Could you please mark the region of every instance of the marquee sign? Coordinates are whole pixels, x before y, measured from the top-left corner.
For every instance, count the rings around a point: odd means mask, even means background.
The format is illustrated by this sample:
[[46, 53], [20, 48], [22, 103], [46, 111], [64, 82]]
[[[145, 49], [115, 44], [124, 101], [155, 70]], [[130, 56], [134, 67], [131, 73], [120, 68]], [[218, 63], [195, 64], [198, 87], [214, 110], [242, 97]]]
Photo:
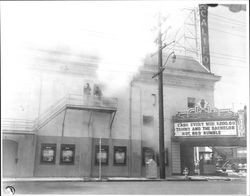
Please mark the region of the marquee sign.
[[194, 108], [190, 108], [185, 112], [180, 112], [175, 116], [173, 117], [174, 127], [174, 136], [181, 137], [197, 137], [202, 136], [200, 137], [219, 136], [238, 136], [239, 129], [239, 125], [238, 118], [239, 120], [239, 115], [227, 109], [218, 109], [211, 107], [207, 101], [203, 99], [201, 99]]
[[225, 120], [221, 121], [211, 121], [183, 122], [178, 122], [174, 123], [174, 136], [186, 136], [184, 137], [191, 136], [195, 136], [193, 137], [202, 136], [235, 136], [237, 135], [237, 131], [236, 127], [237, 125], [236, 120]]
[[201, 40], [201, 47], [202, 59], [202, 63], [209, 71], [210, 69], [210, 59], [209, 44], [208, 27], [208, 6], [206, 4], [202, 4], [200, 5], [199, 6], [200, 18], [200, 22]]

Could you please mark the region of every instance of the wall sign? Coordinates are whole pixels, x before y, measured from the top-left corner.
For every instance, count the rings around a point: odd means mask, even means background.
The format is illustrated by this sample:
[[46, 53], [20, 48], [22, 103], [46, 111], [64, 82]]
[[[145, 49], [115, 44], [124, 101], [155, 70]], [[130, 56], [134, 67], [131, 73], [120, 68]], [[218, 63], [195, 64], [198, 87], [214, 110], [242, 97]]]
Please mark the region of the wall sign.
[[244, 120], [245, 122], [244, 116], [245, 112], [244, 114], [244, 110], [240, 110], [242, 111], [238, 111], [239, 118], [238, 119], [238, 136], [243, 137], [247, 136], [246, 135], [246, 129], [245, 124]]
[[60, 163], [63, 164], [74, 164], [75, 154], [75, 145], [69, 144], [62, 144], [61, 146]]
[[43, 143], [42, 145], [41, 143], [41, 157], [40, 161], [41, 163], [50, 164], [55, 164], [56, 150], [56, 144], [47, 144]]
[[201, 47], [202, 59], [202, 63], [209, 71], [210, 69], [210, 57], [209, 44], [208, 27], [208, 6], [205, 4], [200, 4], [199, 7], [200, 18], [200, 22], [201, 40]]
[[236, 136], [237, 134], [237, 125], [236, 120], [225, 120], [221, 121], [210, 121], [190, 122], [182, 122], [174, 123], [174, 136], [191, 137], [189, 136], [195, 137], [200, 136], [204, 137], [213, 136]]

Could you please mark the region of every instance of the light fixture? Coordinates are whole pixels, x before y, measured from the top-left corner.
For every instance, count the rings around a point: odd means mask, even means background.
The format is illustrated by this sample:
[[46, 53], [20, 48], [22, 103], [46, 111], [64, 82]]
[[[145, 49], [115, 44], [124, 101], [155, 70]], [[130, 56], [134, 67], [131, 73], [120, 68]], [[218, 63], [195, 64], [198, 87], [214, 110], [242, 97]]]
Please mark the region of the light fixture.
[[176, 59], [176, 57], [175, 53], [173, 53], [172, 58], [172, 63], [175, 63]]

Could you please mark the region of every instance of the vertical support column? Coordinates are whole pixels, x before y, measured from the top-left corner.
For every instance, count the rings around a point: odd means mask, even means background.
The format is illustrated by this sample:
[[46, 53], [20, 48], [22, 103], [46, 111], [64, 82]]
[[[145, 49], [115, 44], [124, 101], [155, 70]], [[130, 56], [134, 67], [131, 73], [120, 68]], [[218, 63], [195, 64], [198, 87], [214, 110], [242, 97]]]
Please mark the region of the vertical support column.
[[176, 142], [172, 142], [172, 146], [171, 150], [172, 148], [171, 152], [172, 160], [171, 159], [172, 163], [171, 163], [172, 165], [172, 173], [175, 174], [181, 174], [181, 157], [180, 148], [180, 144]]

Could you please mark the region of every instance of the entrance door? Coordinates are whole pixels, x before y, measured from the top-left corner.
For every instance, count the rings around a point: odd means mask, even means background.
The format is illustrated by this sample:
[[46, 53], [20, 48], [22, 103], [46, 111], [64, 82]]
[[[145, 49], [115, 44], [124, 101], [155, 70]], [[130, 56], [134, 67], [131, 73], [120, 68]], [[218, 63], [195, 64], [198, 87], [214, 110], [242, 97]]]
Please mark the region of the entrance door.
[[14, 177], [16, 174], [17, 157], [18, 143], [12, 140], [3, 140], [3, 158], [3, 177]]
[[182, 173], [184, 169], [186, 166], [189, 170], [189, 174], [194, 174], [194, 151], [193, 146], [184, 145], [182, 144], [180, 149], [181, 153], [181, 171]]

